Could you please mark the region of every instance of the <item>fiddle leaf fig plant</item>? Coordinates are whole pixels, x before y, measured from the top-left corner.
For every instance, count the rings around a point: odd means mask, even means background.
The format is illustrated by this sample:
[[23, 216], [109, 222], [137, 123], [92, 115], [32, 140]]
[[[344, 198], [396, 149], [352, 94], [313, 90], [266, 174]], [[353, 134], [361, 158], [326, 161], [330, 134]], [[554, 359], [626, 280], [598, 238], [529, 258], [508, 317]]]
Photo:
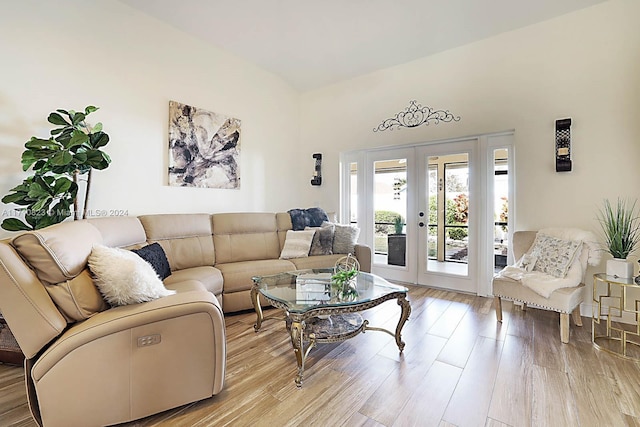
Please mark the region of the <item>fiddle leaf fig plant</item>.
[[[102, 170], [109, 166], [111, 159], [101, 148], [108, 144], [110, 138], [104, 131], [101, 122], [92, 126], [85, 120], [88, 115], [98, 110], [97, 106], [87, 106], [83, 112], [59, 109], [48, 115], [48, 122], [56, 126], [51, 130], [49, 139], [33, 137], [27, 142], [21, 160], [24, 172], [31, 168], [33, 174], [24, 179], [21, 184], [11, 189], [9, 193], [2, 198], [2, 203], [13, 203], [21, 206], [17, 210], [24, 212], [24, 221], [16, 217], [6, 218], [1, 225], [3, 229], [10, 231], [35, 230], [63, 221], [73, 213], [75, 220], [86, 217], [93, 169]], [[83, 197], [83, 210], [80, 209], [78, 198], [79, 183], [82, 178], [86, 180]]]

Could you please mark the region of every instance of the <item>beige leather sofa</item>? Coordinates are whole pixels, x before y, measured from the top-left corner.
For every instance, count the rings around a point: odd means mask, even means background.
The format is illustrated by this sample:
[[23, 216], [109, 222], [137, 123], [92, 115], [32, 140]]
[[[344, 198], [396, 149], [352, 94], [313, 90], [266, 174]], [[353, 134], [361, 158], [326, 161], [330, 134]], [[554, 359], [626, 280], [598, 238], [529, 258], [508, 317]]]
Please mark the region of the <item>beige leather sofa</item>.
[[[224, 313], [252, 308], [250, 297], [251, 277], [304, 268], [332, 266], [344, 253], [287, 260], [278, 259], [292, 221], [287, 213], [222, 213], [218, 214], [175, 214], [101, 218], [68, 222], [0, 241], [0, 308], [25, 356], [26, 379], [29, 402], [34, 418], [45, 426], [96, 426], [126, 422], [217, 394], [223, 388], [226, 356]], [[178, 293], [149, 302], [112, 308], [107, 306], [93, 283], [87, 264], [92, 247], [97, 244], [128, 249], [140, 247], [157, 241], [166, 253], [172, 271], [164, 284]], [[358, 244], [354, 250], [363, 271], [370, 271], [371, 250]]]

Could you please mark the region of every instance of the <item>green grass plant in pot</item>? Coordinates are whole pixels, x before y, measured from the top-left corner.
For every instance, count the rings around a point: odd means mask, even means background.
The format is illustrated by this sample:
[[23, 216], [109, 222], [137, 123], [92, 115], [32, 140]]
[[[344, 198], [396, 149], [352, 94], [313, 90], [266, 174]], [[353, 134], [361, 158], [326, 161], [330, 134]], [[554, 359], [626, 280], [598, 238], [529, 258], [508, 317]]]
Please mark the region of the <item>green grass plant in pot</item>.
[[627, 261], [628, 256], [637, 248], [640, 242], [639, 219], [636, 207], [636, 201], [630, 202], [626, 200], [618, 199], [615, 207], [607, 200], [604, 201], [604, 205], [598, 214], [598, 219], [605, 237], [606, 250], [615, 258], [607, 261], [607, 274], [613, 276], [624, 278], [629, 278], [633, 277], [633, 264]]
[[[88, 199], [93, 169], [101, 170], [107, 168], [111, 161], [108, 155], [100, 149], [109, 143], [109, 137], [102, 129], [102, 123], [97, 123], [92, 126], [85, 120], [88, 115], [96, 111], [98, 107], [88, 106], [81, 112], [59, 109], [48, 115], [48, 122], [58, 127], [51, 130], [49, 139], [33, 137], [27, 142], [21, 160], [24, 172], [31, 168], [33, 174], [24, 179], [21, 184], [11, 189], [9, 193], [2, 198], [2, 202], [7, 204], [14, 203], [21, 207], [15, 210], [23, 214], [24, 222], [18, 217], [5, 218], [1, 225], [3, 229], [10, 231], [36, 230], [61, 222], [73, 214], [76, 220], [87, 216]], [[86, 181], [82, 197], [84, 208], [80, 209], [78, 197], [79, 183], [82, 178]]]

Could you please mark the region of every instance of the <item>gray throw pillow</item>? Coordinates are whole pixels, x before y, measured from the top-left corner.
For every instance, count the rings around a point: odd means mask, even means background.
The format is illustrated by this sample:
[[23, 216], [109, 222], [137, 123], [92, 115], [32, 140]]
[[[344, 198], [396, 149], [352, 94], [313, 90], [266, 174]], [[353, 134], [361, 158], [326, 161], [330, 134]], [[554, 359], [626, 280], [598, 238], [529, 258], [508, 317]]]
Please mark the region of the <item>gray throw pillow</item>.
[[323, 227], [305, 227], [306, 230], [312, 229], [316, 230], [314, 236], [309, 253], [310, 256], [321, 255], [329, 255], [333, 254], [333, 245], [335, 226], [332, 224], [325, 222]]
[[[360, 229], [354, 226], [338, 224], [334, 224], [335, 228], [333, 243], [333, 254], [355, 254], [355, 246], [360, 233]], [[330, 223], [324, 222], [323, 226]]]

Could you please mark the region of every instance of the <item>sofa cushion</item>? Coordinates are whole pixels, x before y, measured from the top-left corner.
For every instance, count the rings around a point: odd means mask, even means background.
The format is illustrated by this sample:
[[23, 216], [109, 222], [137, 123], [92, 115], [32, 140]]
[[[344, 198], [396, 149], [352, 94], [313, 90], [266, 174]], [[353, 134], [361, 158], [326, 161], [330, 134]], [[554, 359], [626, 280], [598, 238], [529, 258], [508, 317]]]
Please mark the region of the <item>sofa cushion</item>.
[[207, 291], [204, 286], [201, 282], [196, 280], [187, 279], [183, 281], [177, 281], [169, 285], [165, 282], [165, 288], [176, 291], [176, 293], [180, 293], [196, 291]]
[[137, 217], [121, 216], [90, 218], [85, 220], [97, 228], [102, 236], [102, 244], [111, 247], [122, 247], [126, 248], [133, 247], [139, 247], [146, 244], [146, 238], [145, 231], [140, 221]]
[[69, 322], [85, 320], [100, 312], [109, 308], [95, 284], [88, 269], [84, 269], [79, 275], [72, 279], [56, 284], [45, 284], [45, 287], [51, 298]]
[[61, 223], [42, 229], [21, 234], [13, 239], [12, 244], [15, 248], [34, 270], [40, 280], [49, 284], [55, 284], [66, 281], [75, 277], [85, 269], [88, 258], [94, 245], [102, 243], [102, 236], [96, 227], [86, 221], [70, 221]]
[[287, 260], [273, 259], [275, 260], [267, 260], [247, 261], [223, 264], [217, 264], [216, 266], [222, 273], [224, 280], [224, 293], [231, 293], [239, 291], [251, 289], [253, 282], [251, 277], [258, 276], [270, 275], [283, 272], [296, 270], [295, 266], [291, 261]]
[[165, 253], [161, 246], [157, 243], [154, 243], [131, 251], [136, 254], [152, 266], [152, 267], [160, 279], [163, 280], [171, 275], [171, 270]]
[[210, 216], [206, 214], [161, 214], [157, 215], [145, 215], [139, 217], [144, 229], [149, 243], [158, 242], [165, 251], [172, 271], [201, 266], [212, 266], [216, 261], [212, 237]]
[[220, 295], [223, 290], [223, 277], [220, 270], [212, 266], [201, 266], [175, 271], [163, 281], [167, 288], [173, 289], [175, 284], [189, 280], [192, 280], [200, 282], [206, 290], [216, 295]]
[[292, 259], [291, 261], [295, 266], [296, 271], [297, 270], [319, 268], [333, 268], [337, 260], [344, 257], [344, 254], [334, 254], [330, 255], [311, 256], [306, 258], [302, 258]]
[[276, 220], [276, 215], [272, 213], [224, 213], [211, 215], [213, 238], [216, 251], [216, 265], [243, 261], [277, 259], [280, 255], [280, 248], [277, 231]]
[[172, 295], [175, 291], [167, 290], [151, 266], [140, 257], [133, 252], [118, 248], [111, 248], [101, 245], [95, 245], [87, 262], [95, 278], [95, 283], [105, 299], [108, 303], [115, 306], [126, 305], [149, 301], [165, 296]]
[[288, 230], [284, 247], [280, 255], [280, 259], [287, 259], [308, 257], [312, 242], [315, 234], [315, 230], [312, 229], [308, 230], [304, 230], [298, 231]]

